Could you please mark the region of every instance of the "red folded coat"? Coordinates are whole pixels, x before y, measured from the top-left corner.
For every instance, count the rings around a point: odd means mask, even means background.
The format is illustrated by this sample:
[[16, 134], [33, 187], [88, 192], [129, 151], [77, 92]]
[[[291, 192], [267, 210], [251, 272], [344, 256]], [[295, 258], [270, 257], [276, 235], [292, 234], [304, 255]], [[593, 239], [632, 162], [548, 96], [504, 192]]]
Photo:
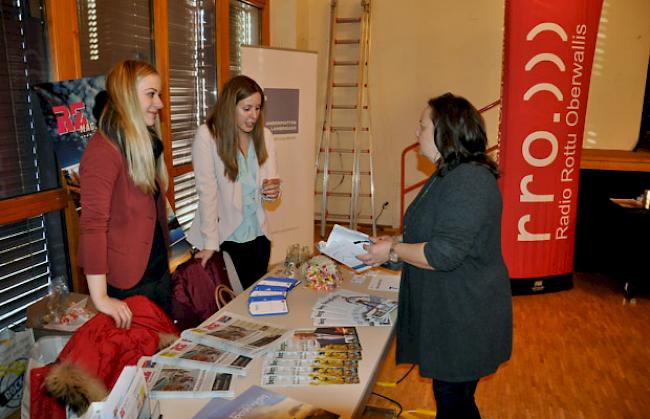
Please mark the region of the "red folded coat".
[[158, 351], [162, 338], [168, 341], [168, 335], [178, 335], [178, 331], [172, 322], [158, 306], [144, 296], [133, 296], [124, 300], [128, 305], [133, 315], [132, 323], [129, 329], [117, 328], [113, 319], [105, 314], [99, 313], [87, 322], [76, 331], [62, 351], [56, 363], [32, 370], [30, 377], [30, 416], [34, 418], [66, 418], [65, 409], [54, 397], [49, 395], [43, 384], [51, 369], [58, 363], [67, 362], [79, 367], [86, 373], [101, 380], [109, 391], [125, 366], [135, 365], [141, 356], [150, 356]]

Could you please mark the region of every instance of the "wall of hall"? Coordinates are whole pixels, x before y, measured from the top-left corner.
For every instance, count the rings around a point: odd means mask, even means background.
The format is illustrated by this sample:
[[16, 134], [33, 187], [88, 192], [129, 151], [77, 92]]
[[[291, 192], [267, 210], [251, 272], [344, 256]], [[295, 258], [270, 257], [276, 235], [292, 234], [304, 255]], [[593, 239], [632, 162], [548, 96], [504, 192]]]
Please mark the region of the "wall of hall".
[[[419, 113], [430, 97], [449, 91], [465, 96], [479, 108], [499, 99], [500, 90], [504, 4], [504, 0], [475, 0], [464, 2], [449, 0], [372, 0], [372, 45], [370, 59], [371, 114], [375, 155], [375, 182], [377, 207], [386, 201], [390, 204], [378, 220], [379, 224], [398, 226], [400, 221], [399, 205], [400, 150], [415, 141], [414, 132]], [[650, 0], [604, 0], [603, 10], [588, 104], [584, 146], [591, 148], [629, 150], [633, 148], [638, 138], [650, 42]], [[271, 5], [271, 46], [317, 51], [319, 55], [319, 87], [317, 129], [322, 127], [326, 83], [330, 0], [272, 0]], [[407, 162], [407, 182], [413, 182], [425, 177], [426, 164], [412, 155]], [[498, 109], [484, 113], [491, 145], [496, 143], [498, 124]], [[357, 6], [360, 0], [339, 0], [341, 15]]]

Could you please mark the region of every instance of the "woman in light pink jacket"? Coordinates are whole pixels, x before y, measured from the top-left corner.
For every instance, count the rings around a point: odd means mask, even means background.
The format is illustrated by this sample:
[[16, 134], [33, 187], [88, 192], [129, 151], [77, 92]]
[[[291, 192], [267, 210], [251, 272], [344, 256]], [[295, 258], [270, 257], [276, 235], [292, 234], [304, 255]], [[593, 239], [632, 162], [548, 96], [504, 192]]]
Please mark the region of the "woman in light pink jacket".
[[267, 272], [270, 255], [269, 229], [262, 200], [276, 200], [280, 194], [280, 180], [277, 173], [273, 136], [269, 130], [265, 128], [263, 115], [264, 99], [263, 91], [255, 81], [245, 76], [236, 76], [225, 84], [214, 108], [205, 123], [198, 128], [193, 145], [192, 157], [199, 203], [193, 223], [188, 234], [188, 241], [200, 250], [194, 257], [201, 259], [203, 266], [215, 251], [224, 250], [230, 254], [244, 290]]

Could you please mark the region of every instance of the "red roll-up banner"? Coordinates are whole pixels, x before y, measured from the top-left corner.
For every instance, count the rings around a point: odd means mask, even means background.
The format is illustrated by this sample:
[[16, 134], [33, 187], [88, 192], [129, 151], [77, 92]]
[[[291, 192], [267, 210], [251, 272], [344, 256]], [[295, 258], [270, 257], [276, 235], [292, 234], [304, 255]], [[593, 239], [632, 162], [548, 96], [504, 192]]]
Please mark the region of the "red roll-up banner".
[[502, 94], [502, 111], [499, 132], [499, 163], [503, 174], [500, 180], [504, 204], [502, 230], [502, 241], [504, 256], [512, 279], [533, 279], [532, 291], [545, 291], [544, 278], [572, 277], [579, 169], [589, 85], [602, 0], [506, 0]]

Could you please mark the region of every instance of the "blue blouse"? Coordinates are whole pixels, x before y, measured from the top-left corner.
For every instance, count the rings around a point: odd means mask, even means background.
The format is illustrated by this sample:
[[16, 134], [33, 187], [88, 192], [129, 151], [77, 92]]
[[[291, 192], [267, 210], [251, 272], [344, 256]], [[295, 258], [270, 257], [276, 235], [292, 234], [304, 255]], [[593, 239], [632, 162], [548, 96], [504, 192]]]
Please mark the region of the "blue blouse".
[[238, 169], [238, 175], [237, 180], [242, 186], [243, 221], [240, 225], [226, 240], [241, 243], [249, 242], [264, 234], [257, 219], [257, 210], [260, 204], [257, 197], [257, 184], [256, 180], [258, 167], [258, 161], [253, 142], [249, 141], [247, 156], [246, 158], [240, 150], [237, 155]]

